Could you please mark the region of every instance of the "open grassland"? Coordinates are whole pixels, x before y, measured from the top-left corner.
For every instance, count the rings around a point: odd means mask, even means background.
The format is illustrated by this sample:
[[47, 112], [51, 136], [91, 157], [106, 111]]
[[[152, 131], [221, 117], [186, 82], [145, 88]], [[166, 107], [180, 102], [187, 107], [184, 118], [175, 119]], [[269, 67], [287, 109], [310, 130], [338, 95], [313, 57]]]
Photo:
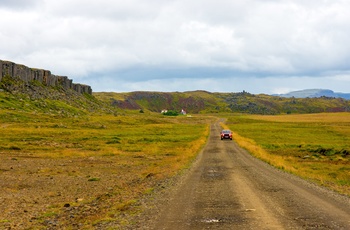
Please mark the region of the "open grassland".
[[291, 115], [268, 116], [252, 115], [239, 115], [229, 116], [227, 126], [234, 131], [234, 138], [240, 145], [248, 150], [254, 155], [275, 166], [333, 189], [344, 194], [350, 195], [350, 113], [321, 113], [319, 114]]
[[103, 115], [81, 115], [69, 118], [58, 115], [43, 114], [21, 111], [1, 110], [0, 115], [0, 204], [0, 228], [7, 228], [11, 227], [15, 229], [30, 228], [36, 229], [59, 228], [63, 226], [70, 226], [74, 228], [92, 228], [112, 223], [116, 226], [126, 224], [123, 216], [138, 213], [140, 209], [140, 199], [162, 185], [168, 179], [187, 167], [204, 145], [209, 133], [209, 117], [168, 117], [155, 114], [129, 114], [125, 116]]

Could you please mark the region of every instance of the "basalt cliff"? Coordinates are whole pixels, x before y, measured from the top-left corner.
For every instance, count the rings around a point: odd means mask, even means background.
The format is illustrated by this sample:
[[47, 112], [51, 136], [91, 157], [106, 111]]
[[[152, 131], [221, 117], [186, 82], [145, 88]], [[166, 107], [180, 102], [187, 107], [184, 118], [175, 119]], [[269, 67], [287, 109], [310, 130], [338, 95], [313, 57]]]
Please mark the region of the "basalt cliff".
[[13, 63], [14, 62], [0, 60], [0, 83], [6, 78], [10, 78], [13, 80], [17, 80], [21, 81], [28, 86], [34, 81], [38, 82], [46, 86], [57, 87], [61, 87], [66, 90], [73, 90], [79, 93], [84, 94], [82, 93], [92, 94], [92, 90], [90, 86], [73, 82], [72, 80], [65, 76], [60, 76], [54, 75], [48, 70], [32, 68], [28, 67], [24, 65]]

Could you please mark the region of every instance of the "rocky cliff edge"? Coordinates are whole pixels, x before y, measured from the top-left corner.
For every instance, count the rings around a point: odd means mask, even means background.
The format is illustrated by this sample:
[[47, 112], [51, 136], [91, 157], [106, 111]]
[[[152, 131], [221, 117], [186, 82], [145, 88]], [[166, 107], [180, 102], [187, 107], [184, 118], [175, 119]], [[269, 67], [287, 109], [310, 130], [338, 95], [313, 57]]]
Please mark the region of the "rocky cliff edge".
[[73, 83], [72, 80], [65, 76], [60, 76], [54, 75], [48, 70], [32, 68], [20, 64], [12, 63], [14, 62], [0, 60], [0, 83], [4, 77], [8, 76], [14, 79], [19, 79], [26, 83], [29, 83], [33, 81], [37, 81], [43, 84], [43, 85], [55, 87], [59, 86], [66, 90], [71, 89], [79, 93], [83, 93], [92, 94], [92, 89], [90, 86], [82, 84]]

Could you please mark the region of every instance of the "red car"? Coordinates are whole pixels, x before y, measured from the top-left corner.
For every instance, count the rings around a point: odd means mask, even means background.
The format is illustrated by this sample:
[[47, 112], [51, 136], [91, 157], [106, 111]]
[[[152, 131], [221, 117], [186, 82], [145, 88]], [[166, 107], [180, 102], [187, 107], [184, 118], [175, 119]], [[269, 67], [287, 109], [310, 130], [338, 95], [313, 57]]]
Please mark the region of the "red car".
[[220, 134], [221, 136], [221, 140], [225, 139], [229, 139], [232, 140], [232, 132], [229, 130], [222, 130]]

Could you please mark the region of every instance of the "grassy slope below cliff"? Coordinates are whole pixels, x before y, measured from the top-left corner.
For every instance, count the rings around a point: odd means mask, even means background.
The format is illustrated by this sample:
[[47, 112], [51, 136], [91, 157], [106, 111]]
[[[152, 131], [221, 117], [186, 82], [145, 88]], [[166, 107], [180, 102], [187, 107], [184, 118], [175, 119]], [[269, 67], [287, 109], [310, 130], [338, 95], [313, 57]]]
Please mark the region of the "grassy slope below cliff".
[[86, 114], [92, 112], [112, 113], [115, 109], [99, 100], [97, 100], [94, 96], [85, 93], [81, 94], [69, 89], [64, 89], [61, 87], [54, 87], [46, 86], [37, 81], [26, 83], [20, 80], [16, 80], [5, 76], [0, 83], [0, 109], [4, 110], [36, 113], [57, 114], [64, 116], [72, 116], [80, 114]]

